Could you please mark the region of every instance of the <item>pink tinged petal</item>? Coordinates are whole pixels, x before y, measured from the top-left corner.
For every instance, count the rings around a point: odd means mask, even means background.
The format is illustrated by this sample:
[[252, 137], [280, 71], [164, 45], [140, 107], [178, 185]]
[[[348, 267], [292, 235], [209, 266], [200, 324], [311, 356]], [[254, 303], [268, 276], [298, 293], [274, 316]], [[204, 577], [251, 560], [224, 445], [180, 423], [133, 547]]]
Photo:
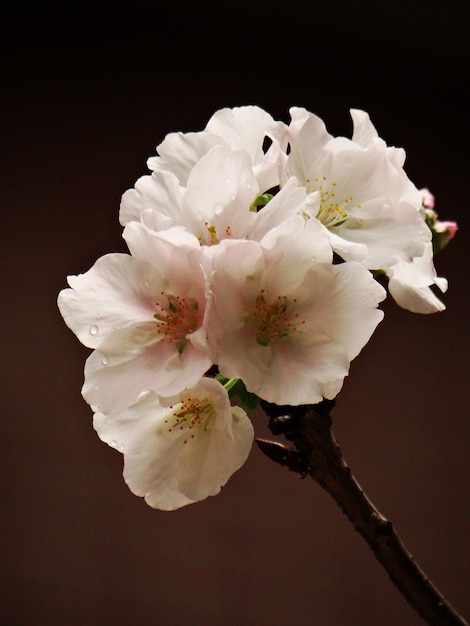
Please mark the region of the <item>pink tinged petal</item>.
[[143, 497], [150, 506], [164, 510], [173, 510], [218, 493], [233, 473], [243, 465], [251, 450], [254, 434], [252, 425], [245, 412], [240, 407], [231, 407], [226, 390], [216, 380], [204, 378], [192, 389], [177, 397], [165, 399], [148, 393], [136, 404], [114, 419], [102, 413], [95, 414], [94, 425], [101, 439], [124, 454], [124, 479], [133, 493]]
[[332, 249], [326, 230], [318, 220], [314, 219], [305, 220], [298, 215], [287, 220], [269, 232], [261, 241], [268, 269], [263, 279], [263, 287], [270, 292], [274, 290], [285, 295], [292, 293], [302, 282], [307, 271], [316, 263], [324, 263], [331, 264], [333, 259]]
[[154, 312], [154, 294], [160, 292], [163, 286], [161, 275], [149, 264], [125, 254], [109, 254], [100, 258], [88, 272], [77, 276], [69, 276], [68, 281], [71, 288], [61, 291], [58, 298], [58, 306], [66, 323], [86, 347], [97, 348], [106, 336], [117, 330], [139, 321], [152, 319]]
[[140, 221], [142, 213], [148, 210], [155, 212], [163, 216], [170, 217], [174, 223], [179, 223], [181, 220], [180, 216], [183, 190], [180, 186], [177, 178], [171, 172], [154, 172], [153, 174], [140, 177], [136, 182], [133, 188], [126, 191], [123, 195], [121, 199], [119, 219], [123, 226], [132, 221]]
[[305, 188], [299, 187], [295, 177], [291, 177], [275, 196], [269, 201], [267, 205], [257, 212], [255, 222], [248, 238], [259, 241], [272, 229], [282, 223], [289, 218], [299, 214], [303, 214], [305, 210], [306, 197]]
[[211, 150], [195, 165], [188, 179], [188, 187], [185, 200], [189, 219], [191, 220], [191, 230], [196, 233], [203, 244], [211, 245], [227, 237], [241, 238], [247, 235], [256, 216], [249, 209], [252, 203], [259, 195], [259, 187], [253, 172], [252, 163], [248, 154], [245, 150], [230, 151], [227, 147], [217, 146]]
[[[249, 390], [270, 401], [280, 404], [318, 403], [321, 395], [332, 398], [341, 387], [351, 361], [366, 343], [383, 316], [376, 306], [386, 295], [385, 291], [362, 265], [352, 262], [334, 266], [329, 263], [311, 263], [299, 268], [295, 236], [291, 233], [292, 248], [287, 247], [287, 240], [269, 250], [263, 249], [264, 265], [253, 245], [252, 268], [245, 258], [245, 266], [236, 273], [232, 269], [242, 249], [234, 244], [226, 249], [231, 255], [231, 263], [223, 263], [229, 257], [221, 251], [212, 276], [213, 299], [208, 316], [209, 337], [213, 347], [213, 358], [224, 376], [241, 378]], [[286, 276], [291, 277], [293, 284], [287, 290]], [[274, 257], [281, 247], [280, 259]], [[299, 385], [291, 383], [298, 378]]]
[[152, 157], [147, 160], [147, 165], [150, 170], [159, 171], [168, 171], [175, 175], [182, 186], [186, 186], [189, 174], [194, 166], [204, 154], [208, 152], [211, 148], [221, 143], [220, 138], [206, 131], [201, 132], [179, 133], [171, 133], [166, 136], [164, 141], [156, 148], [160, 156]]
[[153, 231], [143, 223], [133, 222], [125, 227], [123, 235], [132, 255], [145, 260], [157, 267], [163, 278], [165, 292], [194, 298], [202, 309], [204, 305], [206, 287], [204, 274], [200, 264], [202, 252], [199, 242], [193, 234], [180, 227], [172, 227], [164, 231], [158, 232]]
[[244, 382], [249, 390], [272, 402], [279, 404], [302, 404], [319, 402], [323, 396], [332, 400], [340, 390], [350, 364], [370, 338], [376, 327], [383, 317], [383, 312], [377, 309], [377, 305], [385, 296], [385, 291], [360, 264], [344, 263], [336, 266], [317, 265], [306, 276], [303, 284], [296, 294], [297, 319], [299, 323], [295, 332], [273, 341], [265, 349], [270, 350], [269, 367], [266, 373], [259, 367], [258, 376]]
[[[281, 122], [274, 121], [272, 117], [264, 110], [255, 106], [227, 108], [217, 111], [209, 121], [206, 127], [207, 131], [221, 138], [220, 142], [234, 150], [242, 149], [248, 152], [259, 187], [263, 192], [279, 184], [281, 171], [285, 162], [286, 126]], [[267, 136], [273, 141], [265, 154], [263, 144]]]
[[165, 395], [175, 394], [196, 383], [212, 364], [206, 351], [196, 347], [189, 341], [180, 353], [174, 344], [160, 340], [152, 322], [115, 332], [102, 342], [99, 349], [94, 351], [86, 361], [85, 370], [85, 382], [81, 393], [89, 404], [99, 410], [111, 415], [116, 415], [135, 402], [141, 393], [148, 390]]
[[270, 114], [256, 106], [247, 106], [243, 107], [225, 108], [216, 112], [209, 121], [205, 129], [224, 140], [225, 145], [229, 146], [233, 149], [237, 149], [242, 148], [248, 152], [253, 162], [256, 163], [263, 160], [264, 156], [263, 149], [263, 144], [265, 136], [271, 136], [276, 132], [276, 128], [279, 124], [274, 121]]
[[254, 164], [253, 169], [260, 189], [266, 191], [281, 184], [286, 166], [287, 162], [287, 155], [284, 148], [275, 140], [268, 149], [263, 160], [258, 165]]

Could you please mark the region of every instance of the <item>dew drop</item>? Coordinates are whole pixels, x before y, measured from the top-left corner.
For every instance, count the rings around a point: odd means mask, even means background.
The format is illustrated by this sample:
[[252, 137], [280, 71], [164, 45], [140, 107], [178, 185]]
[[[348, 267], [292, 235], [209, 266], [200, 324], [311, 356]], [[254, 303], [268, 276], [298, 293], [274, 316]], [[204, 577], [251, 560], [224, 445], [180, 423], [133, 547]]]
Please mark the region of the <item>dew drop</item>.
[[101, 362], [104, 366], [108, 365], [109, 361], [109, 358], [104, 354], [102, 354], [101, 358]]
[[249, 189], [253, 188], [252, 187], [252, 185], [251, 181], [247, 181], [246, 183], [246, 187]]
[[92, 336], [96, 336], [98, 333], [98, 326], [94, 325], [92, 325], [89, 330], [89, 331]]
[[223, 212], [224, 208], [224, 205], [221, 203], [217, 203], [213, 206], [213, 210], [215, 215], [219, 215]]

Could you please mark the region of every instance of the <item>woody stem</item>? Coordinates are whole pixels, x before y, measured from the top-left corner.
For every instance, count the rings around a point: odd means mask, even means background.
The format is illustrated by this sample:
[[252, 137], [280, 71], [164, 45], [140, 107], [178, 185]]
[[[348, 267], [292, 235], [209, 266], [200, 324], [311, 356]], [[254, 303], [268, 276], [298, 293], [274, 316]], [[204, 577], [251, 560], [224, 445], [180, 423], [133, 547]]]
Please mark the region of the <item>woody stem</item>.
[[[331, 418], [328, 410], [320, 405], [296, 407], [295, 418], [284, 431], [286, 436], [295, 446], [303, 458], [305, 470], [336, 502], [368, 545], [377, 559], [387, 572], [391, 580], [407, 601], [418, 613], [425, 622], [432, 626], [469, 626], [466, 622], [445, 599], [423, 572], [399, 537], [391, 521], [385, 518], [371, 502], [355, 478], [344, 460], [339, 446], [331, 430]], [[298, 472], [298, 459], [292, 458], [292, 470]], [[281, 464], [290, 465], [288, 456]], [[269, 407], [264, 406], [265, 411], [269, 414]]]

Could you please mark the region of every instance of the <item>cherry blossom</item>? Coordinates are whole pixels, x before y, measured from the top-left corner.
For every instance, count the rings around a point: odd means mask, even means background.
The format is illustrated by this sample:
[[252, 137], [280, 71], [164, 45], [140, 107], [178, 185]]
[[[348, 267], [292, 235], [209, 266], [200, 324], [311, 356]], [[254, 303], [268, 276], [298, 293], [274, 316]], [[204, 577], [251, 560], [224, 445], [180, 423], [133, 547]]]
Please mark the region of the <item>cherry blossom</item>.
[[[275, 120], [265, 111], [257, 106], [241, 106], [243, 107], [224, 108], [214, 113], [203, 131], [186, 133], [169, 133], [157, 148], [158, 155], [148, 159], [147, 164], [150, 170], [172, 172], [184, 187], [195, 164], [214, 146], [222, 145], [234, 150], [242, 149], [248, 152], [254, 167], [254, 174], [261, 189], [265, 191], [279, 183], [280, 170], [285, 160], [285, 152], [281, 149], [285, 146], [286, 124]], [[266, 139], [271, 145], [265, 150]]]
[[140, 393], [148, 390], [167, 395], [174, 394], [194, 385], [211, 365], [206, 344], [204, 321], [206, 302], [206, 282], [199, 260], [201, 252], [198, 240], [181, 229], [172, 229], [164, 233], [153, 233], [140, 224], [133, 224], [124, 234], [134, 255], [122, 254], [109, 254], [100, 258], [89, 271], [81, 275], [68, 277], [70, 288], [59, 293], [58, 304], [65, 321], [83, 344], [95, 350], [87, 359], [85, 370], [85, 380], [82, 392], [85, 399], [98, 410], [111, 415], [119, 414], [136, 401]]
[[124, 478], [131, 490], [154, 508], [173, 510], [215, 494], [246, 461], [254, 438], [253, 427], [244, 409], [230, 404], [229, 392], [250, 407], [252, 399], [280, 405], [309, 405], [337, 397], [351, 366], [384, 316], [378, 306], [387, 293], [375, 277], [386, 278], [389, 292], [399, 305], [413, 312], [430, 313], [446, 308], [434, 291], [446, 292], [447, 280], [437, 275], [433, 255], [456, 234], [456, 222], [440, 222], [434, 208], [434, 197], [427, 188], [418, 190], [404, 171], [405, 151], [384, 143], [366, 112], [352, 109], [352, 139], [331, 136], [322, 120], [302, 107], [290, 108], [291, 123], [278, 122], [257, 106], [217, 110], [201, 132], [168, 134], [148, 161], [149, 172], [122, 195], [119, 217], [129, 254], [105, 254], [85, 273], [68, 277], [69, 287], [59, 292], [58, 305], [65, 322], [91, 352], [85, 365], [82, 395], [94, 410], [94, 426], [101, 439], [124, 454]]
[[231, 406], [227, 392], [219, 382], [211, 378], [202, 378], [195, 386], [173, 397], [161, 397], [151, 392], [143, 394], [137, 402], [118, 415], [111, 417], [99, 412], [94, 415], [94, 427], [102, 440], [124, 454], [124, 479], [133, 493], [144, 498], [151, 507], [166, 510], [173, 510], [217, 494], [233, 473], [245, 463], [251, 449], [254, 436], [253, 427], [243, 408]]
[[294, 175], [309, 192], [317, 196], [316, 212], [312, 216], [317, 218], [328, 231], [333, 249], [345, 260], [357, 260], [369, 269], [385, 269], [400, 261], [406, 262], [423, 255], [426, 245], [431, 240], [431, 234], [420, 213], [422, 196], [404, 172], [403, 165], [405, 154], [402, 149], [387, 146], [379, 137], [367, 114], [358, 110], [351, 110], [354, 127], [352, 139], [333, 137], [328, 133], [322, 120], [304, 109], [295, 107], [291, 109], [290, 141], [291, 149], [286, 168], [286, 176]]
[[256, 202], [261, 194], [261, 189], [255, 176], [253, 164], [247, 150], [230, 150], [227, 146], [219, 145], [209, 149], [193, 167], [186, 182], [186, 187], [182, 187], [175, 177], [170, 172], [158, 171], [140, 178], [133, 187], [122, 196], [120, 218], [122, 224], [128, 224], [134, 221], [141, 221], [156, 231], [164, 230], [175, 225], [184, 227], [198, 238], [201, 245], [213, 245], [226, 238], [259, 238], [270, 228], [276, 226], [289, 217], [303, 210], [306, 197], [305, 189], [300, 187], [294, 177], [287, 181], [284, 187], [258, 212]]
[[211, 250], [212, 271], [211, 286], [212, 297], [208, 310], [209, 341], [212, 347], [212, 358], [226, 378], [241, 378], [249, 391], [270, 402], [294, 405], [320, 402], [323, 397], [332, 399], [340, 390], [352, 359], [356, 357], [384, 315], [376, 307], [385, 296], [385, 291], [361, 264], [352, 261], [333, 266], [327, 237], [318, 220], [304, 220], [299, 215], [269, 232], [261, 242], [225, 240]]

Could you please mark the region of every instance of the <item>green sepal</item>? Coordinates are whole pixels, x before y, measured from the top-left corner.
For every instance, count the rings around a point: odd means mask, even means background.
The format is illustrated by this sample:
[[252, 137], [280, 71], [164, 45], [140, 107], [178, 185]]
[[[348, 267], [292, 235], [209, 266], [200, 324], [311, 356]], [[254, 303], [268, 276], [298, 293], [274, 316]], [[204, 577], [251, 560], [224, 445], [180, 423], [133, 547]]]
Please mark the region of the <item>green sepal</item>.
[[257, 212], [259, 208], [261, 208], [268, 204], [269, 202], [273, 197], [273, 195], [268, 193], [266, 193], [259, 196], [259, 197], [254, 200], [250, 207], [250, 211], [255, 212]]

